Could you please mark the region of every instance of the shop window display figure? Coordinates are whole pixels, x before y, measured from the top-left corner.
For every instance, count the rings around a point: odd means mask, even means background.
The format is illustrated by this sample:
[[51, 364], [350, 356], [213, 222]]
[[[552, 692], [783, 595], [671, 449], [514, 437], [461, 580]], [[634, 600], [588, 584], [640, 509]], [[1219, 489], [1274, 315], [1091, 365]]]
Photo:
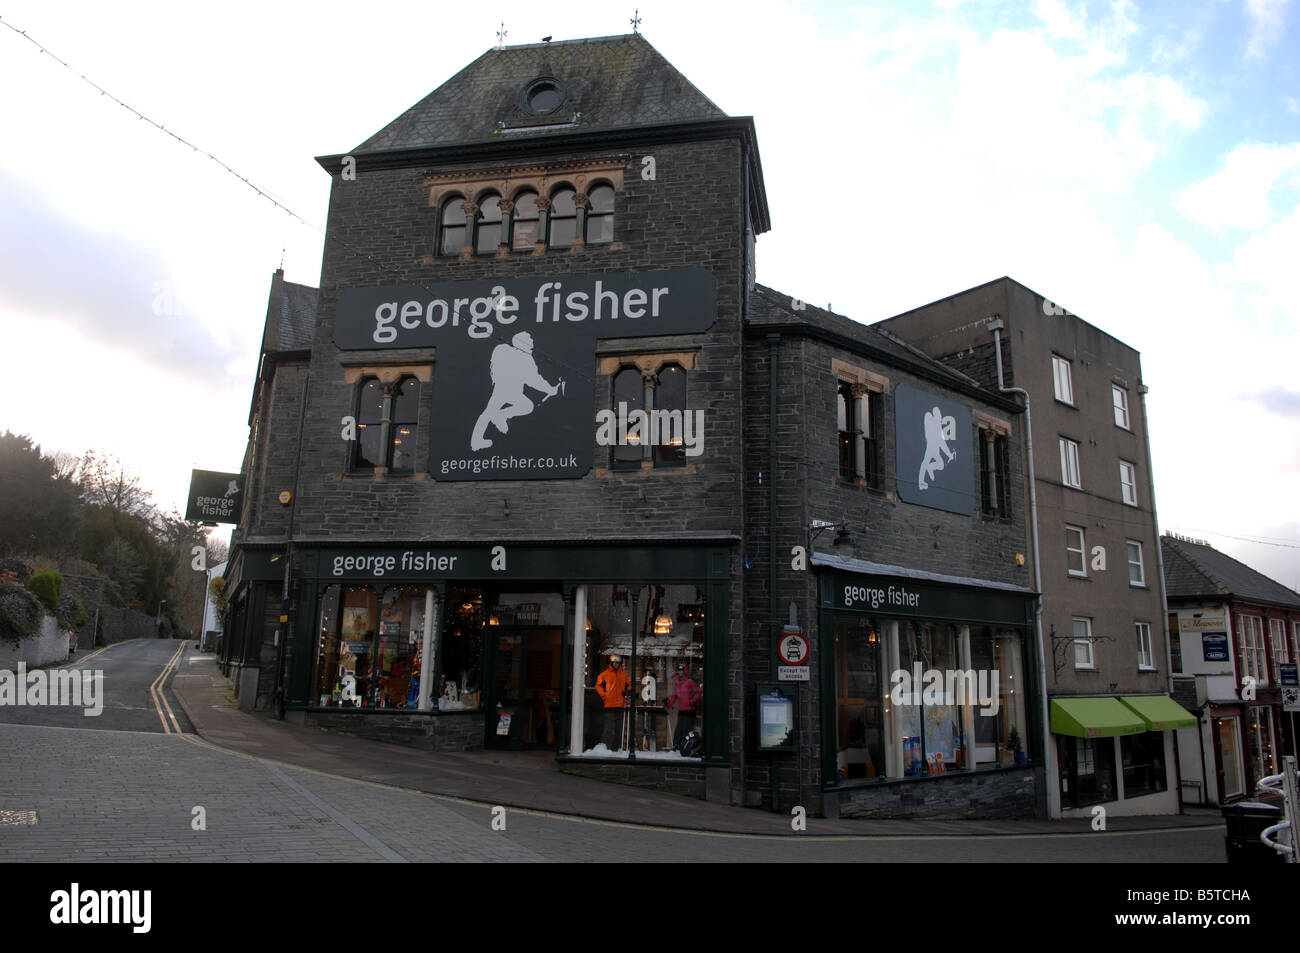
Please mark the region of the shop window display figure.
[[618, 654], [609, 655], [609, 664], [597, 678], [595, 688], [603, 702], [602, 725], [602, 741], [611, 752], [625, 749], [624, 740], [626, 736], [626, 701], [630, 691], [630, 678], [621, 666], [622, 659]]

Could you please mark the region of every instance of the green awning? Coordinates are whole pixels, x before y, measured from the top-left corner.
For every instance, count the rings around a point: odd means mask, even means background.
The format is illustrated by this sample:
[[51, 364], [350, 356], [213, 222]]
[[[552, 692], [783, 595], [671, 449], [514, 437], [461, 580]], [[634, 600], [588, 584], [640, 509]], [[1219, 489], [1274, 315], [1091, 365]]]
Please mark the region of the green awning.
[[1132, 709], [1124, 705], [1115, 697], [1086, 697], [1082, 698], [1062, 698], [1052, 700], [1050, 722], [1052, 733], [1084, 738], [1109, 737], [1147, 732], [1147, 723]]
[[1135, 712], [1146, 722], [1148, 731], [1160, 731], [1177, 729], [1196, 725], [1198, 719], [1168, 696], [1122, 696], [1120, 701]]

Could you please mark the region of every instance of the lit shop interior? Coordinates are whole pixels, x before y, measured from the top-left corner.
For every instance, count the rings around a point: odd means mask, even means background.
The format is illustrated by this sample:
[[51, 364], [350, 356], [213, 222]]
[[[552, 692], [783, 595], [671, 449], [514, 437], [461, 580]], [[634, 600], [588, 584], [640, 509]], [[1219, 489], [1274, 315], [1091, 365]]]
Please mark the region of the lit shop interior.
[[586, 623], [574, 628], [575, 653], [565, 652], [566, 606], [558, 591], [511, 592], [480, 586], [449, 583], [444, 585], [338, 584], [326, 586], [321, 597], [310, 707], [367, 711], [402, 710], [441, 714], [478, 713], [485, 719], [485, 744], [491, 747], [559, 749], [575, 756], [680, 759], [683, 740], [695, 733], [684, 757], [698, 757], [702, 754], [707, 612], [703, 591], [693, 584], [597, 585], [575, 586], [572, 612]]

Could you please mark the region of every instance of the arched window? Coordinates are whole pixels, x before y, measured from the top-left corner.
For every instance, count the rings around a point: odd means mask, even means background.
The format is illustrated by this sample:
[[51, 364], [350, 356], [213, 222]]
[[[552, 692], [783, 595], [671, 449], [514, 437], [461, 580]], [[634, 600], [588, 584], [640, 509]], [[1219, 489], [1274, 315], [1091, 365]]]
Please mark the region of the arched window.
[[548, 237], [547, 242], [550, 247], [571, 247], [577, 235], [577, 212], [574, 189], [563, 186], [552, 194], [548, 226]]
[[585, 230], [586, 234], [585, 244], [605, 244], [613, 241], [614, 223], [614, 189], [606, 184], [600, 184], [591, 189], [588, 195]]
[[511, 248], [515, 251], [532, 251], [539, 237], [539, 214], [537, 192], [521, 192], [515, 200], [511, 226]]
[[477, 255], [495, 254], [502, 241], [502, 212], [499, 205], [500, 195], [490, 194], [480, 198], [475, 231], [475, 246]]
[[[635, 367], [624, 367], [613, 378], [613, 408], [618, 420], [617, 434], [618, 442], [612, 449], [611, 460], [612, 468], [639, 468], [643, 457], [642, 442], [638, 434], [641, 429], [629, 426], [628, 422], [634, 411], [644, 410], [644, 389], [641, 371]], [[634, 431], [630, 439], [628, 434], [629, 430]]]
[[383, 467], [393, 474], [414, 472], [418, 430], [420, 387], [418, 378], [407, 376], [388, 386], [374, 376], [361, 378], [356, 417], [356, 436], [353, 465], [355, 469], [368, 470]]
[[399, 381], [393, 391], [391, 417], [391, 456], [390, 473], [409, 473], [415, 471], [415, 456], [417, 437], [420, 385], [415, 377], [406, 377]]
[[692, 441], [700, 439], [694, 432], [694, 421], [686, 421], [686, 371], [678, 364], [667, 364], [659, 371], [654, 392], [654, 408], [657, 427], [657, 441], [653, 448], [653, 458], [656, 466], [671, 465], [684, 465], [686, 460], [685, 429], [690, 425]]
[[442, 207], [439, 246], [439, 255], [453, 257], [458, 256], [466, 243], [467, 233], [467, 224], [463, 198], [457, 197], [446, 201]]
[[384, 387], [376, 377], [362, 378], [356, 418], [356, 433], [354, 466], [359, 469], [369, 469], [387, 464], [382, 430], [385, 396]]

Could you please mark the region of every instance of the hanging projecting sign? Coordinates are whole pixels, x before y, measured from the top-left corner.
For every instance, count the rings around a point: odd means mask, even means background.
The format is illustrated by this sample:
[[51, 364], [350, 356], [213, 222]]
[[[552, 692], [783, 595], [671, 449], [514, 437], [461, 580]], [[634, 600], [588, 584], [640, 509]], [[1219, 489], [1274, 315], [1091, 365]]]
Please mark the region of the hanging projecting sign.
[[185, 519], [189, 521], [214, 522], [237, 524], [240, 512], [242, 498], [243, 482], [240, 474], [209, 471], [193, 469]]
[[337, 307], [334, 341], [343, 350], [438, 347], [438, 359], [434, 374], [429, 470], [436, 480], [456, 481], [577, 478], [589, 472], [598, 430], [595, 418], [595, 340], [705, 332], [716, 320], [716, 280], [705, 269], [681, 269], [656, 272], [516, 278], [343, 290]]
[[968, 515], [973, 514], [975, 491], [974, 450], [971, 412], [967, 406], [954, 400], [900, 383], [894, 389], [897, 460], [897, 484], [899, 497], [906, 502]]

